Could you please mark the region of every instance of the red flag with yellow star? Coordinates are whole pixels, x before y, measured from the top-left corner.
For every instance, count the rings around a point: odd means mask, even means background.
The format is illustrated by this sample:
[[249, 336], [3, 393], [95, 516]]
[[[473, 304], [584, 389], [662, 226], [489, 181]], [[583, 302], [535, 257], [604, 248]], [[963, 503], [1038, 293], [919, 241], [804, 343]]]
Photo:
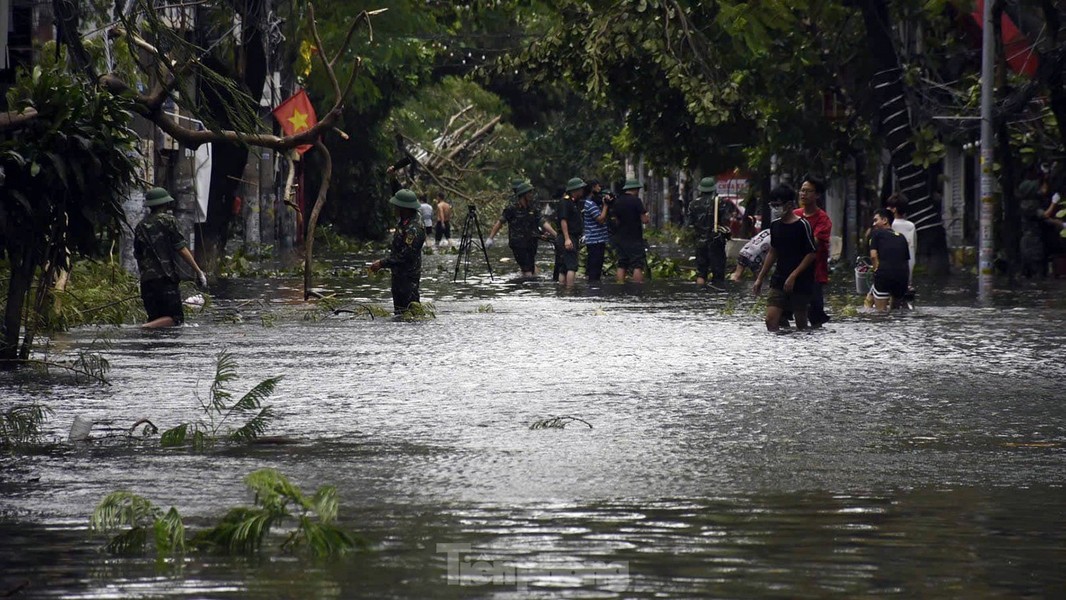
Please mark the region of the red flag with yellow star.
[[[295, 94], [280, 104], [273, 112], [280, 125], [285, 136], [294, 135], [311, 128], [317, 123], [317, 118], [312, 104], [305, 90], [301, 89]], [[301, 155], [313, 146], [311, 145], [300, 145], [296, 149]]]

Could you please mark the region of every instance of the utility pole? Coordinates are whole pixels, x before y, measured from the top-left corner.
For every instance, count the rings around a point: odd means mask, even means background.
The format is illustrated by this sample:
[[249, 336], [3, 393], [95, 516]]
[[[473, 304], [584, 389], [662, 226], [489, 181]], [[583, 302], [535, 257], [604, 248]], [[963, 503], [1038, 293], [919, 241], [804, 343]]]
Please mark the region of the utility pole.
[[992, 4], [994, 0], [983, 0], [983, 30], [981, 87], [980, 191], [978, 285], [978, 298], [983, 304], [991, 299], [993, 284], [993, 233], [992, 228], [993, 208], [993, 138], [992, 115], [993, 85], [993, 70], [995, 47]]

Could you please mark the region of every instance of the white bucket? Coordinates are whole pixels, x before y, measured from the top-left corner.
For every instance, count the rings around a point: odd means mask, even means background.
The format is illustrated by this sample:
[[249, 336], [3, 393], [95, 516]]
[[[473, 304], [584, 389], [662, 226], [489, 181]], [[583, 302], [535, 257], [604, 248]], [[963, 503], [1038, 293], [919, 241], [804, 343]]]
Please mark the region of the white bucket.
[[71, 427], [68, 439], [71, 442], [85, 441], [89, 439], [90, 433], [93, 425], [93, 421], [86, 417], [78, 415], [80, 416], [76, 416]]

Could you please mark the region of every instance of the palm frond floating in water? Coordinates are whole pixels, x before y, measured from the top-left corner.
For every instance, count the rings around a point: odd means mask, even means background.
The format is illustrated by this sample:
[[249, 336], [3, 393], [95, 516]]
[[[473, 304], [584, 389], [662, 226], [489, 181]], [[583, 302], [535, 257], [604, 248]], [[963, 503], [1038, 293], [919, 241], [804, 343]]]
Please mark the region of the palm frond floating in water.
[[590, 429], [594, 428], [591, 424], [580, 418], [568, 415], [552, 417], [534, 422], [529, 428], [532, 430], [552, 428], [559, 429], [564, 429], [569, 424], [576, 422], [586, 425]]

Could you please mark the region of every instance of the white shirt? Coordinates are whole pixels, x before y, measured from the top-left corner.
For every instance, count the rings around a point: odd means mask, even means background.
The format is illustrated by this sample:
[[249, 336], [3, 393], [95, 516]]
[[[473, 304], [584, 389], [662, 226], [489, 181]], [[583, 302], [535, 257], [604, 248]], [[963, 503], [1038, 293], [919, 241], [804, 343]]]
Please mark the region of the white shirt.
[[422, 218], [424, 227], [431, 227], [433, 224], [433, 209], [431, 205], [427, 203], [422, 203], [420, 206], [420, 211]]
[[909, 267], [909, 278], [911, 280], [916, 256], [916, 229], [914, 224], [910, 221], [904, 218], [895, 218], [892, 223], [892, 229], [904, 236], [907, 242], [910, 254]]

